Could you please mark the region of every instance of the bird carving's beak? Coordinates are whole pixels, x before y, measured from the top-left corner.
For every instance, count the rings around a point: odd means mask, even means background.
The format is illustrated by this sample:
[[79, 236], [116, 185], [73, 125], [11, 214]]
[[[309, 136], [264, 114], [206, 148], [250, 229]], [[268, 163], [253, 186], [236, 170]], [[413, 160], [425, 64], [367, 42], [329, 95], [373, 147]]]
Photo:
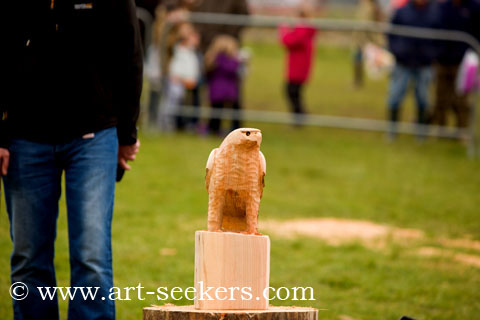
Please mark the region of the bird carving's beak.
[[256, 132], [255, 134], [257, 138], [256, 141], [257, 139], [257, 144], [260, 145], [262, 141], [262, 133], [260, 132]]

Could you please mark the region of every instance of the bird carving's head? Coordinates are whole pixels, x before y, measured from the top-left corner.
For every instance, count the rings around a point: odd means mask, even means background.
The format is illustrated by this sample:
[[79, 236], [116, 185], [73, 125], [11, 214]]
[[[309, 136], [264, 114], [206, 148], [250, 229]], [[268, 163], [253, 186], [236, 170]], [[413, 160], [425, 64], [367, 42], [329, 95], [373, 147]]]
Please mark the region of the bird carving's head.
[[231, 132], [225, 139], [221, 145], [229, 145], [233, 144], [234, 145], [243, 146], [248, 148], [253, 147], [260, 147], [262, 140], [262, 135], [260, 129], [250, 128], [240, 128]]

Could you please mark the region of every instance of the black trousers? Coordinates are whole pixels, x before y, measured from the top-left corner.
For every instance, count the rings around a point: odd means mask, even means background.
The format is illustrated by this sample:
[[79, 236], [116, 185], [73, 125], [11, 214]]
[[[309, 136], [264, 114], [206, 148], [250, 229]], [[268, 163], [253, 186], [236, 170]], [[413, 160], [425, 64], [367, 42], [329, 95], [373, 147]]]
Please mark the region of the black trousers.
[[435, 68], [437, 80], [435, 94], [435, 102], [431, 119], [433, 123], [442, 126], [447, 125], [447, 120], [449, 111], [453, 111], [456, 117], [457, 122], [456, 124], [458, 128], [464, 128], [468, 127], [470, 115], [468, 96], [464, 94], [460, 96], [455, 90], [455, 83], [459, 67], [458, 65], [443, 65], [437, 64]]
[[292, 112], [296, 113], [297, 114], [301, 114], [305, 113], [305, 109], [304, 109], [302, 93], [303, 84], [299, 83], [296, 83], [288, 82], [286, 86], [286, 91], [289, 101]]
[[[238, 101], [232, 102], [226, 102], [212, 103], [213, 113], [221, 112], [222, 109], [227, 108], [231, 108], [236, 111], [240, 111], [240, 105]], [[209, 125], [209, 130], [211, 134], [216, 134], [220, 133], [221, 120], [218, 115], [212, 114], [210, 118]], [[232, 120], [232, 125], [231, 130], [237, 129], [241, 127], [241, 120], [237, 117]], [[238, 113], [233, 115], [238, 116]]]
[[183, 105], [195, 107], [196, 109], [192, 115], [177, 115], [176, 120], [177, 130], [184, 130], [186, 126], [196, 126], [198, 122], [199, 116], [200, 96], [200, 88], [198, 85], [192, 89], [186, 90], [184, 99], [182, 103]]

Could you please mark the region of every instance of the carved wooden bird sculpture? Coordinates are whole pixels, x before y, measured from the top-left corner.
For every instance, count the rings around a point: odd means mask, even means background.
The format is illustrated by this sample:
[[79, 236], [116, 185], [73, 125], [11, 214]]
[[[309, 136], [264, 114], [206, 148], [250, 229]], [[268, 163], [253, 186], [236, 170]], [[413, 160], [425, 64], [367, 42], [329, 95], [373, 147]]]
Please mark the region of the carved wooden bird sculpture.
[[260, 149], [262, 135], [260, 130], [251, 128], [242, 128], [233, 131], [225, 138], [220, 147], [213, 149], [207, 161], [206, 174], [206, 187], [209, 194], [208, 219], [208, 231], [229, 231], [253, 234], [257, 233], [257, 220], [260, 201], [263, 193], [264, 179], [266, 172], [266, 160]]

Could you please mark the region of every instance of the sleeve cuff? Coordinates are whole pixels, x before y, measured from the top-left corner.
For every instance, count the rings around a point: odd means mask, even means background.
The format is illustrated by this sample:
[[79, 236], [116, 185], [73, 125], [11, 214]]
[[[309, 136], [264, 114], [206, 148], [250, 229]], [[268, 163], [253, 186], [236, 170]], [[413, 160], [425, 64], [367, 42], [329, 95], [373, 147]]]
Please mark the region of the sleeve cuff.
[[125, 130], [120, 127], [117, 127], [117, 131], [119, 143], [121, 145], [132, 145], [136, 143], [137, 141], [137, 128], [135, 127], [131, 130]]

